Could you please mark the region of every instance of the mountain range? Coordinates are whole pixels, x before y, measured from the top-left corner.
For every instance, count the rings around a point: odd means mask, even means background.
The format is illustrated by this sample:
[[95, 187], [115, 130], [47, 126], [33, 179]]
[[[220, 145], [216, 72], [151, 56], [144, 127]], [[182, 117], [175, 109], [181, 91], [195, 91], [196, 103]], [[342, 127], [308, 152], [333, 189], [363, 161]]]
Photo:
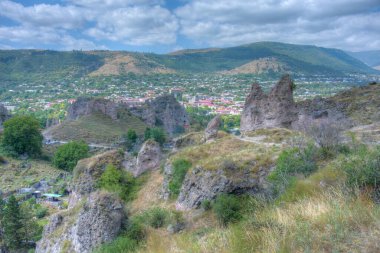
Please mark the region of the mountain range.
[[0, 50], [0, 80], [12, 80], [25, 77], [26, 75], [67, 76], [80, 77], [88, 75], [94, 76], [105, 75], [118, 75], [130, 73], [142, 74], [163, 73], [197, 73], [201, 72], [210, 73], [237, 74], [280, 74], [285, 72], [293, 74], [313, 75], [317, 74], [332, 75], [341, 75], [349, 73], [380, 73], [361, 61], [363, 61], [372, 66], [377, 66], [376, 56], [371, 58], [371, 53], [347, 53], [338, 49], [326, 48], [307, 45], [298, 45], [273, 42], [258, 42], [239, 46], [226, 48], [214, 48], [178, 51], [166, 54], [119, 51], [62, 51], [40, 50]]

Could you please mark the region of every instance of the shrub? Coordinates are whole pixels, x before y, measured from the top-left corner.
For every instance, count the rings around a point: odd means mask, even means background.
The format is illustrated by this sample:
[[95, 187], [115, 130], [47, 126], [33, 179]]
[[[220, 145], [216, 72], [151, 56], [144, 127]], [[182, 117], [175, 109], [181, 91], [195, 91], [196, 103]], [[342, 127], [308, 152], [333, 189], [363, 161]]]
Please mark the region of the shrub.
[[156, 128], [147, 128], [145, 131], [144, 136], [145, 140], [152, 139], [159, 143], [161, 146], [166, 140], [166, 135], [163, 129], [155, 127]]
[[149, 210], [148, 215], [148, 222], [150, 226], [154, 228], [158, 228], [163, 227], [166, 223], [168, 216], [168, 212], [165, 210], [161, 208], [156, 207]]
[[36, 205], [35, 216], [39, 219], [44, 218], [48, 213], [48, 208], [40, 206], [39, 204], [37, 207]]
[[203, 210], [207, 211], [211, 209], [212, 208], [211, 201], [207, 200], [205, 200], [201, 202], [201, 206], [203, 209]]
[[137, 140], [138, 137], [136, 131], [134, 129], [130, 129], [126, 132], [128, 133], [124, 136], [125, 144], [126, 148], [129, 150], [131, 150], [135, 144]]
[[182, 184], [187, 172], [191, 166], [190, 162], [184, 159], [177, 159], [173, 161], [172, 166], [172, 178], [169, 183], [169, 190], [171, 194], [171, 196], [175, 197], [179, 194]]
[[278, 194], [284, 191], [286, 187], [288, 187], [293, 180], [292, 177], [293, 176], [300, 174], [307, 176], [309, 175], [317, 169], [317, 165], [316, 161], [317, 155], [317, 149], [313, 145], [309, 145], [304, 148], [293, 148], [282, 151], [278, 158], [275, 170], [269, 175], [268, 179], [273, 183], [274, 183], [275, 193]]
[[76, 165], [79, 160], [84, 158], [88, 156], [88, 154], [89, 148], [87, 144], [82, 141], [73, 141], [66, 144], [61, 145], [57, 150], [54, 155], [53, 160], [53, 164], [60, 169], [62, 169], [68, 171], [72, 171]]
[[221, 225], [225, 226], [232, 222], [236, 222], [242, 218], [241, 212], [240, 214], [241, 207], [239, 199], [235, 196], [226, 194], [222, 194], [217, 197], [215, 202], [213, 206], [213, 210], [218, 220]]
[[146, 229], [141, 218], [137, 216], [138, 217], [132, 217], [128, 224], [127, 229], [127, 233], [126, 235], [130, 238], [139, 242], [145, 240], [146, 236]]
[[104, 244], [94, 251], [96, 253], [111, 253], [109, 252], [116, 253], [121, 253], [134, 252], [136, 249], [138, 245], [137, 241], [125, 236], [120, 236], [113, 241], [109, 243]]
[[109, 164], [99, 179], [98, 184], [99, 187], [108, 191], [117, 193], [122, 200], [127, 200], [131, 192], [134, 181], [133, 176], [128, 173], [122, 170], [117, 169], [114, 165], [110, 164]]
[[362, 146], [356, 150], [353, 154], [345, 157], [340, 166], [346, 174], [347, 178], [346, 177], [347, 183], [350, 187], [357, 187], [361, 188], [370, 187], [377, 189], [379, 189], [380, 185], [380, 146], [372, 149]]
[[2, 143], [5, 148], [12, 152], [16, 152], [18, 154], [22, 154], [26, 153], [30, 155], [38, 155], [41, 153], [43, 136], [40, 131], [40, 126], [38, 121], [34, 118], [30, 116], [16, 116], [4, 122], [3, 126], [4, 126], [3, 136]]

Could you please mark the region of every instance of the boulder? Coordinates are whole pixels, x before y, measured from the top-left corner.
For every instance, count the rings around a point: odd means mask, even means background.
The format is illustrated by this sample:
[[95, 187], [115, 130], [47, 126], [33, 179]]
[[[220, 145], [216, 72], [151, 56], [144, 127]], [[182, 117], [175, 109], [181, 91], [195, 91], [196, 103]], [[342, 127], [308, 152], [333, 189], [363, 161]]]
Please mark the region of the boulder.
[[252, 85], [250, 93], [246, 99], [243, 111], [241, 117], [241, 131], [243, 132], [250, 131], [262, 128], [273, 128], [275, 127], [290, 128], [293, 122], [297, 120], [298, 116], [295, 103], [293, 97], [293, 82], [289, 75], [284, 75], [276, 85], [274, 86], [269, 94], [265, 94], [262, 90], [259, 84], [255, 83]]
[[196, 167], [188, 172], [183, 183], [176, 205], [179, 210], [186, 210], [199, 207], [204, 200], [208, 200], [210, 201], [216, 198], [220, 193], [226, 193], [243, 194], [243, 193], [266, 196], [270, 194], [270, 185], [266, 182], [266, 177], [272, 168], [260, 168], [257, 172], [253, 173], [247, 169], [233, 169], [229, 171], [225, 169], [209, 170], [204, 169], [201, 167]]
[[[159, 168], [162, 155], [160, 145], [156, 142], [152, 140], [149, 140], [144, 143], [139, 152], [137, 156], [137, 159], [134, 160], [133, 158], [128, 159], [128, 161], [124, 162], [125, 168], [129, 171], [136, 177], [149, 170], [153, 170]], [[135, 160], [135, 165], [134, 163]]]
[[74, 207], [56, 214], [52, 216], [48, 224], [45, 226], [42, 238], [37, 244], [36, 253], [51, 253], [70, 252], [85, 253], [92, 252], [93, 249], [104, 243], [111, 241], [117, 237], [121, 229], [125, 213], [122, 202], [113, 194], [101, 192], [92, 192], [84, 202], [79, 203]]
[[219, 128], [222, 122], [221, 119], [220, 115], [217, 115], [209, 122], [205, 130], [204, 137], [205, 141], [212, 140], [210, 139], [215, 139], [217, 136]]

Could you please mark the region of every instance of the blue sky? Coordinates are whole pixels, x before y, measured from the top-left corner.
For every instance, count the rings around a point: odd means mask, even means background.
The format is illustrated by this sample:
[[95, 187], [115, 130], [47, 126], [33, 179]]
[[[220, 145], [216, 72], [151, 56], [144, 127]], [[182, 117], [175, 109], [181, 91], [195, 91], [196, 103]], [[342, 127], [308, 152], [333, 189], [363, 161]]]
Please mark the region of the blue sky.
[[275, 41], [299, 44], [308, 44], [354, 51], [373, 50], [380, 50], [380, 0], [285, 0], [258, 0], [254, 1], [244, 0], [124, 0], [40, 0], [19, 1], [0, 0], [0, 49], [29, 48], [63, 50], [84, 50], [101, 49], [138, 51], [164, 53], [187, 48], [222, 47], [234, 46], [259, 41]]

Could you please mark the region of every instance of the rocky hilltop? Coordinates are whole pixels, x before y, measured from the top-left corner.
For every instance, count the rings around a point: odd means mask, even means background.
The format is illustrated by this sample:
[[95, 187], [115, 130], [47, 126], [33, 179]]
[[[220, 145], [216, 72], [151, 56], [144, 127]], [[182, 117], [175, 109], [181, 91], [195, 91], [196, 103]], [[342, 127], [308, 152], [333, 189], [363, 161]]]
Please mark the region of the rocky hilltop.
[[274, 86], [269, 94], [265, 94], [258, 83], [254, 83], [248, 96], [246, 99], [243, 111], [241, 117], [241, 131], [244, 132], [262, 128], [284, 127], [287, 128], [291, 127], [292, 123], [297, 120], [297, 116], [296, 105], [293, 98], [293, 91], [294, 85], [292, 80], [289, 75], [284, 75], [276, 85]]
[[96, 98], [80, 97], [68, 108], [67, 115], [67, 120], [75, 120], [86, 115], [90, 115], [94, 113], [99, 112], [110, 117], [110, 118], [114, 120], [118, 119], [117, 111], [119, 106], [115, 103], [106, 99]]
[[189, 125], [189, 118], [184, 107], [180, 104], [178, 102], [173, 95], [166, 95], [160, 96], [150, 101], [147, 101], [144, 105], [140, 107], [130, 108], [130, 111], [135, 115], [143, 119], [144, 122], [149, 126], [157, 126], [162, 127], [171, 137], [175, 134], [184, 132], [185, 128]]

